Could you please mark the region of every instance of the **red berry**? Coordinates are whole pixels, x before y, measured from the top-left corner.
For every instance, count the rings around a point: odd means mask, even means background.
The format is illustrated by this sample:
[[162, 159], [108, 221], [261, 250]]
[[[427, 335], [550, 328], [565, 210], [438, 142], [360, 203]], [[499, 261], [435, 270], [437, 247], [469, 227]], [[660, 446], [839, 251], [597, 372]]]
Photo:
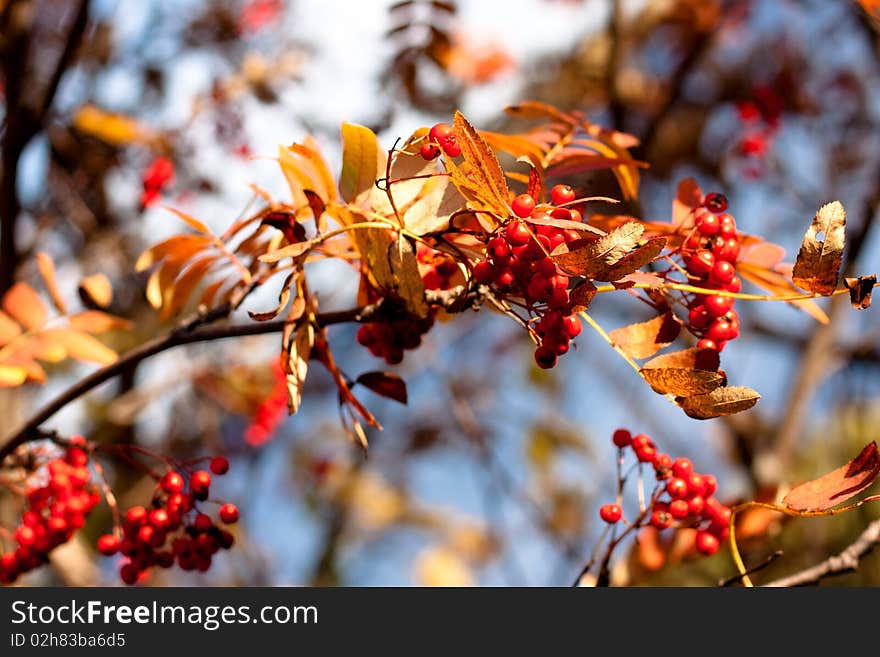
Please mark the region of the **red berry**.
[[424, 143], [420, 148], [419, 155], [425, 160], [429, 161], [437, 158], [440, 154], [440, 148], [434, 144], [428, 143]]
[[557, 360], [557, 354], [555, 350], [548, 347], [549, 346], [542, 345], [537, 348], [534, 355], [535, 361], [538, 366], [543, 369], [549, 369], [555, 367]]
[[529, 283], [527, 289], [528, 296], [533, 300], [539, 302], [546, 302], [550, 297], [553, 291], [554, 287], [553, 283], [545, 277], [536, 274]]
[[691, 327], [697, 330], [705, 329], [709, 324], [712, 318], [707, 307], [703, 303], [690, 309], [688, 315], [688, 322]]
[[682, 479], [686, 482], [687, 480], [693, 472], [693, 465], [690, 459], [683, 457], [679, 457], [674, 460], [672, 468], [673, 468], [673, 475], [678, 478]]
[[652, 444], [648, 444], [640, 447], [634, 447], [634, 451], [637, 458], [640, 462], [649, 463], [653, 463], [657, 453], [656, 447]]
[[570, 315], [563, 318], [563, 332], [571, 339], [576, 337], [582, 332], [582, 326], [577, 316], [573, 315]]
[[737, 293], [741, 291], [742, 287], [742, 281], [740, 277], [736, 276], [730, 282], [722, 288], [730, 292]]
[[454, 136], [453, 128], [449, 125], [444, 123], [437, 123], [429, 130], [429, 138], [433, 141], [442, 143], [450, 137]]
[[620, 428], [616, 430], [612, 436], [612, 440], [615, 445], [620, 448], [624, 448], [628, 446], [632, 443], [632, 438], [631, 434], [628, 430]]
[[97, 542], [98, 551], [105, 556], [111, 556], [119, 550], [121, 543], [120, 539], [116, 535], [107, 534], [100, 537]]
[[705, 276], [712, 272], [715, 264], [715, 258], [711, 251], [701, 249], [690, 255], [686, 258], [685, 262], [688, 272], [699, 277]]
[[720, 547], [720, 542], [718, 538], [710, 532], [701, 530], [697, 532], [696, 541], [696, 548], [699, 553], [706, 556], [710, 556], [716, 553]]
[[690, 514], [688, 501], [682, 499], [676, 499], [669, 504], [669, 512], [672, 517], [679, 520], [686, 518]]
[[212, 459], [210, 463], [210, 471], [216, 475], [224, 475], [229, 469], [229, 463], [227, 458], [221, 456], [217, 456]]
[[26, 548], [32, 546], [37, 539], [37, 534], [34, 528], [22, 525], [16, 528], [15, 537], [20, 546]]
[[717, 490], [717, 481], [714, 475], [703, 475], [704, 485], [704, 495], [709, 496], [713, 495]]
[[443, 143], [443, 150], [446, 156], [453, 158], [460, 156], [462, 151], [460, 147], [454, 140], [454, 138], [452, 138]]
[[736, 325], [724, 317], [716, 320], [709, 328], [706, 334], [706, 338], [715, 341], [716, 344], [734, 339], [739, 336], [739, 331]]
[[705, 298], [704, 305], [709, 314], [713, 319], [723, 316], [732, 309], [735, 301], [733, 297], [718, 295], [710, 295]]
[[739, 239], [735, 237], [723, 238], [719, 236], [712, 243], [712, 251], [717, 260], [724, 260], [732, 263], [736, 262], [738, 256], [741, 248]]
[[556, 205], [561, 205], [575, 200], [576, 196], [575, 192], [572, 187], [568, 185], [558, 184], [553, 187], [550, 192], [552, 202]]
[[147, 519], [147, 511], [145, 507], [141, 506], [134, 506], [129, 509], [126, 514], [126, 524], [136, 527], [142, 524]]
[[734, 265], [726, 260], [716, 260], [709, 276], [709, 280], [713, 283], [719, 285], [725, 285], [730, 283], [733, 279], [736, 273], [736, 269]]
[[225, 504], [220, 508], [219, 515], [220, 519], [227, 524], [231, 524], [237, 522], [239, 518], [239, 511], [235, 504]]
[[724, 213], [719, 216], [720, 223], [718, 235], [724, 239], [736, 237], [737, 233], [735, 220], [730, 214]]
[[209, 473], [203, 470], [199, 470], [192, 474], [190, 481], [190, 485], [193, 495], [198, 499], [202, 500], [207, 499], [208, 494], [211, 483], [211, 477]]
[[622, 510], [620, 506], [616, 504], [606, 504], [601, 507], [599, 511], [601, 519], [607, 523], [613, 524], [619, 521], [622, 516]]
[[699, 516], [704, 511], [705, 501], [703, 497], [699, 495], [695, 495], [687, 500], [688, 505], [689, 513], [694, 516]]
[[668, 528], [672, 522], [672, 518], [669, 512], [665, 508], [659, 509], [655, 506], [651, 515], [650, 522], [656, 529], [661, 530]]
[[149, 514], [149, 523], [156, 529], [166, 529], [169, 523], [169, 515], [166, 509], [153, 509]]
[[144, 544], [150, 544], [153, 540], [156, 531], [154, 527], [150, 525], [144, 525], [139, 528], [137, 533], [137, 537], [140, 542]]
[[210, 530], [213, 526], [213, 522], [211, 518], [207, 515], [200, 512], [196, 517], [194, 521], [193, 525], [198, 532], [206, 532]]
[[172, 471], [168, 471], [162, 478], [160, 482], [160, 486], [166, 493], [171, 494], [178, 493], [183, 490], [185, 483], [183, 478], [179, 473]]
[[721, 349], [715, 341], [705, 338], [698, 341], [696, 347], [699, 349], [710, 349], [714, 351], [721, 351]]
[[524, 223], [520, 221], [510, 221], [505, 228], [505, 238], [509, 245], [514, 246], [525, 246], [531, 239], [531, 233]]
[[[495, 272], [494, 267], [487, 259], [474, 265], [473, 272], [474, 278], [477, 283], [485, 285], [491, 283], [495, 277]], [[367, 328], [366, 326], [362, 326], [361, 329]], [[360, 336], [358, 341], [360, 342]]]
[[704, 476], [697, 473], [691, 473], [686, 479], [688, 484], [689, 494], [694, 495], [704, 495], [706, 486]]
[[514, 198], [511, 204], [511, 207], [515, 215], [521, 218], [526, 218], [530, 216], [536, 205], [535, 199], [530, 194], [520, 194]]
[[655, 470], [657, 480], [663, 480], [669, 478], [671, 475], [672, 458], [666, 453], [660, 453], [656, 455], [653, 464]]
[[704, 200], [704, 206], [712, 212], [715, 213], [723, 213], [727, 209], [728, 203], [727, 198], [722, 194], [713, 192], [708, 194], [707, 194]]
[[[688, 493], [688, 486], [686, 481], [679, 477], [675, 477], [667, 481], [666, 490], [673, 499], [682, 499], [686, 497]], [[675, 472], [675, 466], [673, 463], [673, 475]]]
[[705, 237], [709, 237], [717, 234], [720, 228], [720, 221], [718, 217], [710, 212], [702, 211], [698, 211], [695, 222], [699, 234]]

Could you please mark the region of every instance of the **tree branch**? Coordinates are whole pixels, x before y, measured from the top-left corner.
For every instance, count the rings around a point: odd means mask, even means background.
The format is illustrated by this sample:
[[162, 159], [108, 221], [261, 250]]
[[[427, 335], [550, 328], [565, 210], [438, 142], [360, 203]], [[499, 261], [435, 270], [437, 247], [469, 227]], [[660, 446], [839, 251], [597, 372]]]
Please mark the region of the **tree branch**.
[[[168, 333], [148, 341], [122, 355], [117, 361], [94, 372], [66, 389], [36, 412], [24, 425], [14, 430], [0, 447], [0, 463], [18, 447], [32, 440], [40, 438], [39, 427], [57, 412], [78, 398], [144, 360], [167, 350], [183, 345], [229, 338], [267, 334], [282, 331], [288, 320], [279, 320], [257, 323], [211, 326], [206, 326], [229, 316], [235, 304], [225, 304], [206, 313], [196, 314]], [[461, 285], [448, 290], [430, 290], [426, 292], [427, 303], [442, 306], [452, 313], [478, 305], [487, 291], [482, 288], [469, 292]], [[388, 302], [386, 297], [372, 304], [348, 310], [316, 314], [315, 321], [321, 327], [342, 323], [367, 321], [381, 314]]]
[[855, 571], [859, 564], [860, 559], [872, 551], [880, 542], [880, 520], [875, 520], [865, 529], [855, 542], [837, 555], [831, 557], [816, 565], [789, 576], [773, 581], [763, 586], [769, 587], [790, 587], [816, 584], [826, 577]]

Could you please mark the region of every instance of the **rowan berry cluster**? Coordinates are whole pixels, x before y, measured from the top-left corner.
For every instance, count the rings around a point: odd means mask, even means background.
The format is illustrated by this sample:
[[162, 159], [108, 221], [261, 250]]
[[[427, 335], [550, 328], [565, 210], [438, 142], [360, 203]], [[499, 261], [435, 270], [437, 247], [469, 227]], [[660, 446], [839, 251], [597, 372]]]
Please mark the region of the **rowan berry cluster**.
[[244, 434], [245, 442], [252, 446], [257, 447], [266, 443], [273, 437], [279, 425], [287, 415], [287, 387], [285, 375], [280, 365], [276, 363], [273, 368], [273, 373], [275, 384], [270, 394], [258, 405], [252, 421], [247, 427]]
[[534, 328], [540, 342], [535, 352], [535, 361], [542, 368], [554, 368], [558, 357], [569, 350], [571, 340], [581, 332], [581, 325], [576, 315], [572, 314], [569, 293], [569, 277], [559, 270], [549, 254], [562, 244], [567, 244], [582, 238], [582, 232], [545, 223], [549, 222], [582, 222], [580, 211], [562, 206], [575, 200], [575, 193], [569, 185], [556, 185], [551, 191], [552, 206], [537, 206], [535, 199], [528, 194], [521, 194], [512, 201], [511, 208], [514, 214], [499, 231], [488, 240], [486, 247], [487, 258], [473, 266], [473, 276], [477, 283], [491, 286], [498, 296], [523, 298], [528, 310], [536, 319]]
[[[229, 549], [234, 541], [233, 534], [217, 525], [212, 518], [198, 508], [198, 503], [209, 499], [211, 475], [223, 475], [229, 470], [229, 463], [225, 457], [214, 457], [210, 463], [210, 472], [201, 469], [191, 473], [187, 478], [176, 470], [169, 470], [160, 478], [150, 507], [134, 506], [128, 509], [121, 524], [114, 533], [101, 536], [96, 546], [103, 555], [110, 556], [119, 552], [126, 558], [120, 566], [120, 578], [128, 585], [135, 584], [147, 575], [151, 567], [170, 568], [176, 563], [184, 570], [208, 571], [213, 557], [220, 549]], [[224, 504], [219, 511], [219, 518], [225, 525], [237, 522], [239, 515], [238, 508], [232, 504]]]
[[174, 165], [172, 161], [165, 157], [157, 157], [151, 163], [142, 176], [143, 191], [141, 197], [141, 206], [145, 208], [155, 203], [159, 198], [164, 187], [166, 187], [174, 176]]
[[18, 545], [14, 550], [0, 554], [0, 583], [11, 584], [21, 575], [46, 563], [51, 550], [69, 540], [75, 531], [84, 525], [86, 515], [100, 502], [101, 496], [91, 481], [88, 453], [84, 450], [85, 440], [80, 437], [74, 437], [62, 457], [50, 460], [34, 475], [46, 481], [43, 485], [32, 484], [27, 487], [25, 494], [27, 507], [13, 535]]
[[[360, 326], [356, 336], [359, 344], [368, 348], [373, 355], [385, 359], [388, 364], [399, 364], [403, 359], [404, 351], [419, 348], [423, 337], [433, 326], [437, 311], [433, 307], [426, 318], [414, 317], [405, 312], [398, 312], [386, 321], [366, 322]], [[421, 244], [416, 254], [424, 287], [429, 290], [442, 290], [451, 288], [451, 279], [459, 270], [458, 266], [452, 258]]]
[[423, 159], [428, 160], [434, 160], [442, 153], [451, 158], [457, 157], [461, 155], [461, 149], [456, 140], [452, 126], [444, 123], [437, 123], [429, 131], [427, 139], [422, 145], [420, 149], [420, 154]]
[[[696, 212], [694, 230], [683, 245], [682, 254], [685, 266], [692, 284], [704, 288], [735, 293], [741, 291], [742, 281], [736, 274], [736, 262], [740, 252], [740, 243], [734, 218], [727, 211], [727, 200], [723, 195], [716, 193], [706, 194], [703, 204]], [[739, 318], [733, 307], [735, 301], [733, 297], [716, 294], [695, 294], [688, 297], [688, 328], [699, 340], [696, 346], [721, 352], [725, 347], [727, 342], [738, 337], [740, 330]]]
[[[697, 528], [695, 547], [699, 553], [707, 556], [716, 553], [729, 531], [730, 509], [714, 497], [717, 487], [716, 478], [712, 475], [695, 472], [691, 460], [684, 457], [673, 458], [668, 454], [660, 453], [651, 438], [644, 434], [632, 435], [627, 429], [618, 429], [611, 439], [620, 450], [631, 449], [638, 462], [650, 464], [654, 468], [657, 484], [651, 497], [649, 506], [641, 512], [636, 524], [649, 524], [659, 530], [670, 528]], [[605, 504], [599, 510], [600, 517], [607, 523], [614, 524], [624, 518], [620, 504]]]

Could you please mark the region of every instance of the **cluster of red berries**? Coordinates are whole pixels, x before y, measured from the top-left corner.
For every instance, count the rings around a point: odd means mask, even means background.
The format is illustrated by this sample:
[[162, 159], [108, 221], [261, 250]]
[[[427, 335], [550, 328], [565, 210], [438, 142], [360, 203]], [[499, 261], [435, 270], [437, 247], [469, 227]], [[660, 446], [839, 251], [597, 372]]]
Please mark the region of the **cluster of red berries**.
[[69, 540], [75, 531], [84, 525], [86, 516], [101, 500], [98, 490], [91, 484], [91, 474], [88, 467], [88, 454], [83, 448], [85, 441], [82, 437], [73, 437], [62, 458], [54, 458], [45, 464], [46, 484], [29, 486], [26, 491], [27, 508], [22, 515], [22, 519], [14, 534], [18, 547], [14, 550], [0, 555], [0, 583], [11, 584], [21, 575], [44, 564], [51, 550]]
[[[734, 218], [727, 211], [727, 200], [723, 195], [716, 193], [706, 194], [702, 207], [696, 209], [694, 230], [686, 241], [682, 250], [685, 267], [694, 285], [704, 288], [737, 293], [741, 290], [742, 281], [736, 274], [736, 261], [740, 252], [740, 243]], [[688, 298], [688, 328], [699, 339], [697, 346], [721, 352], [728, 341], [738, 337], [740, 329], [738, 314], [733, 309], [735, 301], [733, 297], [716, 294], [697, 294]]]
[[[717, 488], [717, 482], [715, 476], [695, 472], [691, 461], [686, 457], [673, 458], [668, 454], [660, 453], [651, 438], [644, 434], [632, 435], [628, 430], [618, 429], [614, 434], [612, 440], [619, 449], [631, 448], [638, 462], [652, 464], [659, 483], [651, 499], [648, 522], [659, 531], [673, 526], [697, 528], [695, 545], [698, 552], [707, 556], [714, 554], [719, 549], [721, 540], [727, 537], [729, 530], [730, 509], [713, 496]], [[619, 504], [605, 504], [599, 510], [601, 519], [611, 525], [622, 519], [623, 513]]]
[[779, 95], [769, 86], [759, 85], [752, 90], [752, 99], [742, 100], [737, 103], [737, 111], [742, 130], [737, 147], [738, 152], [750, 161], [744, 172], [749, 177], [757, 177], [763, 171], [762, 160], [772, 145], [779, 130], [783, 108], [783, 102]]
[[[126, 557], [120, 568], [120, 578], [130, 586], [145, 578], [151, 567], [170, 568], [176, 563], [184, 570], [206, 571], [210, 568], [213, 555], [221, 549], [229, 549], [234, 541], [233, 534], [218, 526], [212, 518], [197, 508], [197, 503], [208, 499], [211, 483], [211, 474], [222, 475], [228, 471], [229, 463], [225, 457], [214, 457], [210, 463], [210, 472], [198, 469], [189, 476], [187, 492], [185, 476], [175, 470], [169, 470], [160, 479], [150, 510], [143, 506], [135, 506], [128, 509], [122, 523], [121, 531], [101, 536], [97, 543], [98, 550], [107, 557], [119, 553]], [[226, 524], [236, 523], [239, 517], [238, 508], [232, 504], [224, 504], [219, 511], [219, 519]]]
[[461, 148], [457, 143], [453, 128], [447, 124], [443, 123], [438, 123], [431, 128], [428, 134], [428, 140], [420, 147], [420, 154], [423, 159], [428, 160], [432, 160], [438, 157], [442, 153], [451, 158], [457, 157], [461, 155]]
[[165, 157], [157, 157], [151, 163], [142, 176], [143, 191], [141, 197], [141, 207], [146, 208], [153, 204], [159, 199], [162, 189], [167, 186], [174, 176], [174, 165], [172, 161]]
[[487, 258], [474, 266], [473, 275], [477, 283], [493, 286], [500, 295], [524, 298], [529, 309], [538, 319], [534, 327], [540, 343], [535, 352], [536, 363], [542, 368], [554, 368], [558, 357], [569, 350], [570, 341], [582, 331], [578, 317], [572, 314], [568, 288], [570, 278], [559, 270], [549, 254], [563, 243], [568, 244], [583, 237], [579, 231], [529, 221], [537, 219], [546, 219], [564, 221], [583, 221], [579, 211], [562, 206], [575, 200], [575, 193], [569, 185], [557, 185], [551, 189], [552, 209], [537, 208], [535, 199], [527, 194], [519, 194], [511, 204], [514, 215], [487, 243]]
[[279, 363], [275, 362], [273, 366], [274, 386], [269, 395], [258, 405], [252, 421], [247, 427], [244, 434], [245, 443], [257, 448], [269, 441], [275, 434], [279, 425], [287, 415], [287, 388], [286, 377]]
[[[359, 344], [369, 349], [374, 356], [385, 359], [387, 363], [392, 365], [399, 364], [403, 359], [405, 350], [411, 350], [419, 347], [423, 336], [433, 327], [437, 309], [431, 309], [427, 317], [421, 318], [409, 316], [404, 313], [387, 321], [366, 322], [359, 327], [356, 338]], [[451, 279], [460, 270], [455, 261], [447, 255], [420, 244], [417, 254], [420, 272], [425, 288], [431, 290], [442, 290], [451, 288]]]

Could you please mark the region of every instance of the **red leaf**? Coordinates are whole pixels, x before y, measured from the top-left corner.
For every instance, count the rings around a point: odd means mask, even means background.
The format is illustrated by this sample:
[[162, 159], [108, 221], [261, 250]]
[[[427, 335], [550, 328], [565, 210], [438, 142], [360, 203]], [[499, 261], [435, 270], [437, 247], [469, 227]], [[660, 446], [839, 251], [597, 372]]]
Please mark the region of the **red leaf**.
[[792, 489], [781, 502], [793, 511], [825, 511], [850, 499], [872, 485], [880, 473], [880, 455], [876, 442], [872, 441], [850, 462], [817, 479], [802, 484]]

